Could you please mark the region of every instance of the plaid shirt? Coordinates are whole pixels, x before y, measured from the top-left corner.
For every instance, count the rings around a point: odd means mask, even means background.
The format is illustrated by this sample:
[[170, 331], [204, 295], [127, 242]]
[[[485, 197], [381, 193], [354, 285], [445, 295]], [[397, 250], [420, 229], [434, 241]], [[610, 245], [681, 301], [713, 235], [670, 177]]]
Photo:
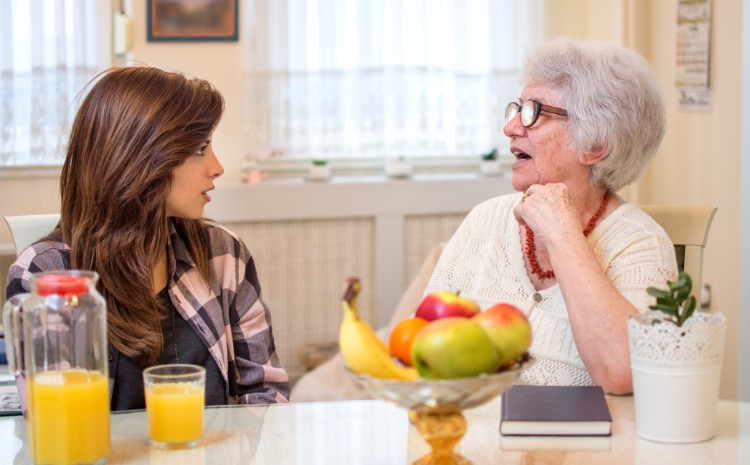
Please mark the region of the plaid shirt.
[[[185, 243], [170, 222], [170, 242], [168, 249], [169, 295], [175, 308], [197, 333], [220, 368], [225, 382], [229, 403], [286, 403], [289, 396], [288, 377], [276, 354], [271, 325], [271, 316], [261, 297], [259, 281], [252, 256], [241, 239], [218, 223], [205, 221], [209, 237], [209, 256], [213, 279], [208, 289], [190, 256]], [[70, 268], [70, 247], [58, 238], [47, 238], [23, 250], [9, 270], [6, 294], [8, 298], [19, 293], [30, 292], [30, 278], [33, 273]]]

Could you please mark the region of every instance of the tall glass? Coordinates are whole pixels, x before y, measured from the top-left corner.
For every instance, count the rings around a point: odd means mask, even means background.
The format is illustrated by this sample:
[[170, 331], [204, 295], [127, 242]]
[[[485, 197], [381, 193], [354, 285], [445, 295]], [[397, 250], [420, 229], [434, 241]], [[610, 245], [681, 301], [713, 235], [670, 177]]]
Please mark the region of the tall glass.
[[28, 420], [28, 440], [31, 459], [38, 464], [60, 465], [75, 464], [96, 464], [105, 462], [110, 452], [110, 440], [106, 317], [106, 303], [96, 289], [97, 273], [84, 271], [57, 271], [35, 274], [31, 279], [31, 293], [14, 296], [4, 306], [3, 315], [8, 348], [9, 369], [16, 375], [23, 408]]
[[170, 365], [159, 365], [145, 369], [143, 375], [144, 379], [145, 395], [151, 445], [158, 448], [171, 449], [192, 448], [199, 444], [203, 434], [203, 414], [205, 402], [205, 367], [187, 364], [172, 364]]

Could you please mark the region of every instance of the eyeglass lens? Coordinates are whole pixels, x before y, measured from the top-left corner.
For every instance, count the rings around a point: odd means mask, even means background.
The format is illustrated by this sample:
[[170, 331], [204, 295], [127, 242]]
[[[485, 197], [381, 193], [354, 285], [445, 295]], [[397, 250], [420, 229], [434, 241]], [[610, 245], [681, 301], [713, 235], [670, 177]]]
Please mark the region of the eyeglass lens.
[[533, 100], [528, 100], [519, 105], [517, 102], [510, 102], [506, 108], [505, 115], [505, 125], [517, 115], [520, 109], [521, 116], [520, 114], [521, 123], [523, 126], [528, 128], [534, 124], [538, 118], [540, 111], [540, 106]]

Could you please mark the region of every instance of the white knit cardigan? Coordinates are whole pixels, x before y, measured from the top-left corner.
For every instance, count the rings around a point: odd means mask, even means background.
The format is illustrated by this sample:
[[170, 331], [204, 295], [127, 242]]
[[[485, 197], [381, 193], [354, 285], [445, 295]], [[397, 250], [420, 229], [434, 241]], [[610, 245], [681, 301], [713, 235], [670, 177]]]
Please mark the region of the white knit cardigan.
[[[473, 299], [484, 309], [498, 302], [512, 303], [524, 311], [531, 321], [533, 342], [529, 352], [536, 358], [536, 363], [523, 371], [522, 380], [532, 384], [555, 385], [589, 385], [593, 383], [577, 351], [564, 300], [559, 285], [538, 291], [533, 286], [525, 268], [519, 225], [511, 209], [520, 202], [521, 194], [510, 194], [488, 200], [475, 207], [464, 220], [445, 248], [426, 289], [427, 293], [440, 289], [459, 290], [463, 296]], [[674, 280], [678, 276], [674, 248], [666, 233], [652, 218], [632, 204], [625, 203], [605, 217], [593, 230], [587, 239], [602, 268], [619, 292], [641, 312], [646, 311], [654, 299], [645, 293], [648, 286], [664, 286], [667, 279]]]

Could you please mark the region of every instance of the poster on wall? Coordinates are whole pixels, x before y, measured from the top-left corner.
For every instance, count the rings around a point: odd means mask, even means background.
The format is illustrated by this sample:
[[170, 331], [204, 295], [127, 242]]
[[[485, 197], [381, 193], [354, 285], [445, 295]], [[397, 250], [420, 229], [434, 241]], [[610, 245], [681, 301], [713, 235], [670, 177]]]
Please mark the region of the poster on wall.
[[148, 0], [147, 7], [147, 41], [238, 41], [238, 0]]
[[711, 109], [712, 103], [712, 96], [710, 88], [710, 34], [711, 0], [679, 0], [677, 7], [677, 36], [675, 70], [675, 83], [678, 93], [679, 108], [683, 110], [689, 110], [706, 111]]

